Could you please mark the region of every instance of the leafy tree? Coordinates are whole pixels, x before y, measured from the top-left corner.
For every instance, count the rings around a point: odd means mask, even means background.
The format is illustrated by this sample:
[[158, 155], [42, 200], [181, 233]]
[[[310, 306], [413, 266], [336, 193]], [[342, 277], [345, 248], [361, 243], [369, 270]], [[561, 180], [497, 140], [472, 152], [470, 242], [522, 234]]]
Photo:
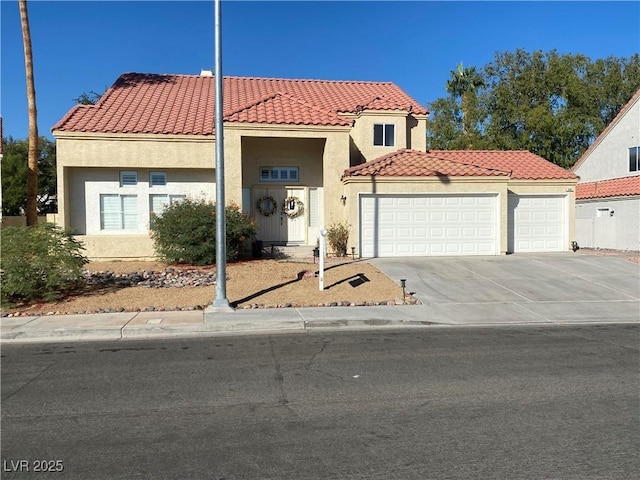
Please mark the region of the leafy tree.
[[[15, 140], [11, 137], [2, 139], [4, 154], [1, 167], [2, 172], [3, 214], [11, 216], [24, 214], [26, 208], [27, 198], [28, 157], [29, 145], [28, 140]], [[39, 172], [38, 181], [37, 208], [39, 214], [53, 213], [57, 211], [56, 188], [56, 144], [44, 137], [39, 137], [38, 153], [38, 168]]]
[[27, 188], [26, 215], [26, 220], [27, 226], [35, 226], [37, 223], [37, 193], [38, 171], [38, 140], [37, 117], [36, 99], [31, 38], [30, 31], [27, 4], [27, 0], [19, 0], [19, 4], [24, 50], [24, 54], [26, 75], [29, 131], [28, 138], [29, 143], [28, 156]]
[[617, 114], [640, 86], [640, 55], [623, 58], [610, 57], [593, 61], [582, 54], [560, 54], [554, 50], [546, 53], [540, 51], [530, 52], [519, 49], [514, 52], [497, 52], [493, 61], [484, 67], [481, 74], [483, 85], [465, 106], [466, 112], [462, 107], [461, 99], [465, 70], [460, 66], [447, 85], [448, 97], [438, 99], [430, 104], [431, 116], [428, 123], [427, 140], [430, 148], [449, 149], [473, 148], [496, 149], [524, 149], [529, 150], [563, 167], [570, 167]]

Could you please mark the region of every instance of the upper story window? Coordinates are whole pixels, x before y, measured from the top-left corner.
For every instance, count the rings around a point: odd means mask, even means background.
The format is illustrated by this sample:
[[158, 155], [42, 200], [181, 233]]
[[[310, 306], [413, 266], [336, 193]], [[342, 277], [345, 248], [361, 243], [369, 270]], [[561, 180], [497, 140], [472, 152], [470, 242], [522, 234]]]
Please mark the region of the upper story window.
[[165, 186], [167, 183], [167, 179], [166, 172], [151, 172], [149, 182], [150, 180], [150, 186]]
[[299, 182], [299, 167], [260, 167], [260, 181], [265, 182]]
[[395, 146], [395, 124], [374, 124], [374, 146]]
[[637, 146], [629, 148], [629, 171], [632, 172], [640, 171], [640, 147]]
[[120, 174], [120, 186], [133, 186], [137, 185], [137, 172], [135, 171], [121, 171]]

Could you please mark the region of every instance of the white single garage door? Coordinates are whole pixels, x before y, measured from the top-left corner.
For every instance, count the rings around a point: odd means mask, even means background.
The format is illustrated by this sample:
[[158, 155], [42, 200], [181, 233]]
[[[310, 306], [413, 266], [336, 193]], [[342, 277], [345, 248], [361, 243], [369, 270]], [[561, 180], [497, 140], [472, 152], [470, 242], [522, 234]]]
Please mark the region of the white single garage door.
[[468, 255], [499, 255], [498, 240], [498, 232], [497, 195], [392, 194], [365, 195], [360, 195], [360, 253], [365, 257], [421, 256]]
[[568, 250], [568, 243], [566, 239], [567, 232], [566, 197], [562, 195], [551, 196], [543, 195], [508, 195], [508, 251], [512, 253], [537, 252], [559, 252]]

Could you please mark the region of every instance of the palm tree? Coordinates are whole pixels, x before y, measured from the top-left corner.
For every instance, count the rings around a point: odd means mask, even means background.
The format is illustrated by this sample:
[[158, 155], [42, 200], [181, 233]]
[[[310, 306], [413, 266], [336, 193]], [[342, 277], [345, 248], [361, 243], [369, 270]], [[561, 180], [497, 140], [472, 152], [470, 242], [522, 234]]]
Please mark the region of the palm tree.
[[471, 100], [478, 88], [485, 86], [484, 78], [476, 71], [475, 67], [470, 67], [464, 68], [462, 62], [457, 66], [457, 70], [451, 71], [452, 78], [447, 81], [446, 90], [455, 97], [461, 99], [461, 107], [463, 118], [463, 131], [464, 135], [468, 135], [470, 130], [470, 116]]
[[27, 200], [26, 207], [26, 222], [28, 226], [33, 226], [37, 224], [37, 191], [38, 169], [38, 139], [37, 118], [36, 99], [33, 66], [32, 48], [27, 7], [27, 0], [19, 0], [20, 14], [24, 49], [24, 53], [26, 73], [27, 95], [29, 117], [28, 152]]

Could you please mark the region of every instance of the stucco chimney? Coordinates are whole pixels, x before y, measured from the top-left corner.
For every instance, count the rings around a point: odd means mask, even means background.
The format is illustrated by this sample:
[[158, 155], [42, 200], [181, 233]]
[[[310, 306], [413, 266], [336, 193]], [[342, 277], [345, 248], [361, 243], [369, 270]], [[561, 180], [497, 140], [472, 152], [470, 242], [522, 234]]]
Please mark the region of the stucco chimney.
[[200, 75], [200, 76], [205, 77], [211, 77], [213, 76], [213, 72], [210, 70], [206, 70], [202, 69]]

